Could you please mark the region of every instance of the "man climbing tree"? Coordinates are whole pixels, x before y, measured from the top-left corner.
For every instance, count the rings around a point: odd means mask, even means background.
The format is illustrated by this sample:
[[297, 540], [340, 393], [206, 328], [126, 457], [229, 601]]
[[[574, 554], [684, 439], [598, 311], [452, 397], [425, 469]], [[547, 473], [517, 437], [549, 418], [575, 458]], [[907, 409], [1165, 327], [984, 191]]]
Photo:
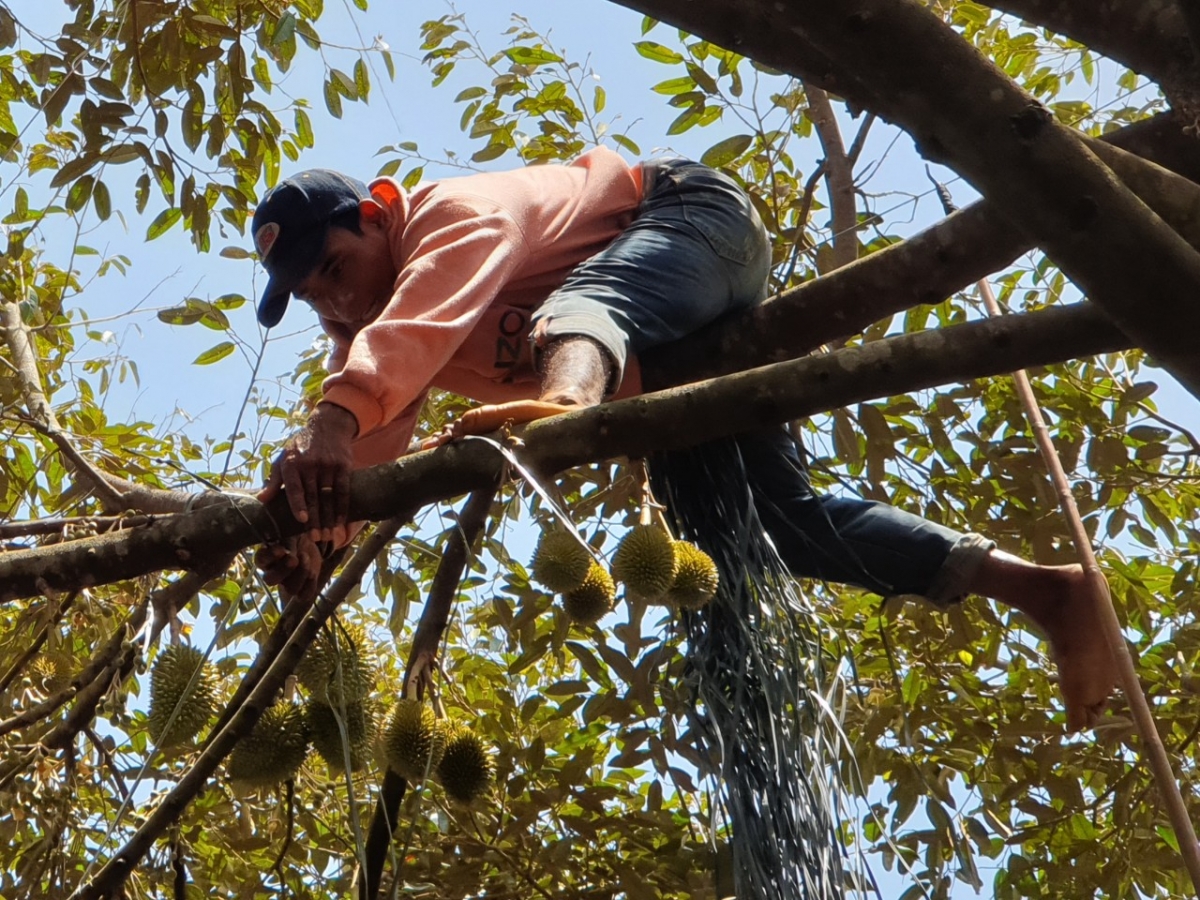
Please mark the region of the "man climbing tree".
[[[772, 255], [766, 233], [747, 196], [723, 173], [684, 159], [656, 159], [631, 167], [610, 151], [598, 148], [566, 166], [546, 166], [425, 183], [409, 193], [387, 177], [365, 184], [330, 170], [310, 170], [283, 181], [264, 198], [253, 219], [254, 244], [270, 278], [257, 309], [267, 327], [278, 324], [293, 294], [313, 308], [334, 344], [323, 399], [277, 460], [261, 500], [285, 490], [292, 513], [309, 528], [304, 537], [259, 552], [269, 581], [299, 592], [314, 582], [321, 560], [318, 544], [342, 545], [348, 540], [349, 472], [405, 454], [427, 389], [438, 386], [483, 403], [422, 448], [639, 393], [638, 353], [684, 337], [725, 314], [765, 300]], [[974, 592], [1023, 610], [1045, 632], [1055, 656], [1070, 731], [1095, 725], [1115, 681], [1113, 665], [1079, 566], [1036, 565], [1000, 551], [982, 535], [960, 533], [882, 503], [815, 494], [798, 449], [784, 430], [774, 429], [738, 438], [761, 520], [793, 575], [859, 585], [886, 596], [914, 593], [943, 608]]]

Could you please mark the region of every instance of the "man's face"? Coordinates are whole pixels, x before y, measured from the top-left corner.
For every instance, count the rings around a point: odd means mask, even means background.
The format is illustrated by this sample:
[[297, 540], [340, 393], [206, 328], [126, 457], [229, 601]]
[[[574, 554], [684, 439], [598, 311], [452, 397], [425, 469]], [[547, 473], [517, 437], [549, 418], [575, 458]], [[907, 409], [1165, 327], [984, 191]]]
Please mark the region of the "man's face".
[[306, 302], [323, 318], [350, 326], [356, 330], [376, 318], [391, 297], [397, 273], [390, 250], [385, 217], [376, 212], [380, 208], [376, 206], [370, 213], [365, 210], [361, 218], [362, 235], [337, 226], [329, 229], [321, 258], [313, 272], [297, 285], [293, 292], [296, 297]]

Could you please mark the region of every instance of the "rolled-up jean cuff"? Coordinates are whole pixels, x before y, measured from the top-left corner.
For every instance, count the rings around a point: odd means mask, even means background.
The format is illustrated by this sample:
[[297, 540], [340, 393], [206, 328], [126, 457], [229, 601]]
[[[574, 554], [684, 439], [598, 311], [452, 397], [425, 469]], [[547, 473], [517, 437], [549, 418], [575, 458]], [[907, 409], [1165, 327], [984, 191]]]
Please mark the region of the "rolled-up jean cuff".
[[969, 533], [962, 536], [951, 548], [943, 564], [933, 579], [924, 597], [933, 605], [943, 609], [962, 601], [968, 592], [968, 587], [988, 555], [996, 546], [995, 542], [979, 534]]
[[572, 305], [586, 305], [586, 301], [570, 298], [555, 303], [553, 312], [539, 316], [535, 314], [535, 319], [542, 318], [530, 336], [537, 342], [534, 348], [534, 360], [540, 359], [540, 351], [553, 340], [569, 337], [586, 337], [601, 345], [609, 354], [613, 369], [605, 395], [615, 394], [622, 381], [628, 354], [628, 343], [626, 335], [607, 314], [587, 311], [559, 311]]

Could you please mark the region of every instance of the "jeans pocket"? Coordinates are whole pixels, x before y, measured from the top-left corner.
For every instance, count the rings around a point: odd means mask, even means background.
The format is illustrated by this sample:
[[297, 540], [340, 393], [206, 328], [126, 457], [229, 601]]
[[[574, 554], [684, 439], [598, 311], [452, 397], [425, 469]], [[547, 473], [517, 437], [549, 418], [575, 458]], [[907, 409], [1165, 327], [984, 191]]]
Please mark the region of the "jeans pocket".
[[688, 176], [689, 183], [678, 195], [683, 217], [705, 240], [719, 257], [742, 266], [749, 265], [760, 252], [764, 241], [763, 228], [749, 200], [739, 188], [723, 176], [709, 170], [704, 177]]

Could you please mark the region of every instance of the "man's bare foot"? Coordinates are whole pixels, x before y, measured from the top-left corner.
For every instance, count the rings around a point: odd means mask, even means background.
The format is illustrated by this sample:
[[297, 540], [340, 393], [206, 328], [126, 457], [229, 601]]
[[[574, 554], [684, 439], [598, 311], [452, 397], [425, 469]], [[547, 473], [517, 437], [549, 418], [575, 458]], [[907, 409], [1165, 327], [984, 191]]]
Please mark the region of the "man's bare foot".
[[1096, 726], [1117, 681], [1117, 665], [1107, 645], [1098, 602], [1080, 565], [1039, 566], [999, 551], [992, 551], [977, 577], [975, 591], [1006, 603], [1026, 613], [1045, 633], [1058, 670], [1060, 688], [1066, 709], [1068, 731], [1073, 732]]
[[1045, 630], [1059, 674], [1060, 689], [1066, 706], [1068, 731], [1073, 732], [1096, 726], [1106, 707], [1107, 700], [1117, 681], [1117, 666], [1108, 646], [1096, 597], [1079, 565], [1056, 568], [1062, 579], [1056, 598], [1045, 600], [1042, 615], [1029, 614]]

